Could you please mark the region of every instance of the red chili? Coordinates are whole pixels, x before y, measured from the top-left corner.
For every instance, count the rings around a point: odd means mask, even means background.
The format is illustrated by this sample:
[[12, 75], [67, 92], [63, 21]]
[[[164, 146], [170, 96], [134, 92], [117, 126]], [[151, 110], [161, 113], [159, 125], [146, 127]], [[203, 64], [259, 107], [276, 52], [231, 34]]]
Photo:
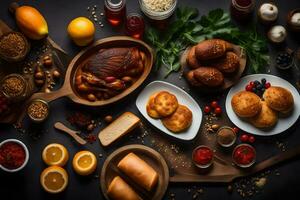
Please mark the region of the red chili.
[[24, 162], [25, 160], [25, 151], [23, 147], [19, 144], [14, 142], [7, 142], [0, 147], [0, 164], [6, 168], [9, 169], [16, 169], [20, 167]]

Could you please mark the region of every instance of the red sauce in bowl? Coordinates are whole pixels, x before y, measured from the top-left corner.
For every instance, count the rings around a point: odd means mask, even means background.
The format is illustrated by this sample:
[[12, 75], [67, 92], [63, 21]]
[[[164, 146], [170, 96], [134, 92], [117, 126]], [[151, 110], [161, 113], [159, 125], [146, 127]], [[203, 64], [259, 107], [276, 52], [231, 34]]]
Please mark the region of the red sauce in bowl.
[[0, 164], [7, 169], [16, 169], [22, 166], [25, 161], [26, 155], [24, 148], [19, 144], [15, 142], [8, 142], [1, 145], [0, 150]]
[[196, 165], [197, 166], [201, 168], [205, 168], [210, 166], [212, 164], [213, 156], [213, 152], [209, 147], [205, 146], [198, 146], [193, 152], [193, 160]]
[[242, 145], [238, 145], [234, 150], [232, 155], [234, 163], [237, 165], [241, 167], [249, 167], [255, 163], [256, 156], [256, 152], [254, 148], [250, 145], [246, 144], [240, 144]]

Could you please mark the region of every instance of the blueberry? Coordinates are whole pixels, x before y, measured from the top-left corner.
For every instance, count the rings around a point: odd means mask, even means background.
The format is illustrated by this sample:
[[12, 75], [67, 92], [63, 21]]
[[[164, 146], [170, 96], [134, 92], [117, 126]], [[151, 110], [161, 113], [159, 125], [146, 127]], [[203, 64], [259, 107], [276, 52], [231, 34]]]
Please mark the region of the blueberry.
[[261, 82], [263, 85], [266, 83], [266, 79], [264, 78], [263, 79], [262, 77]]
[[265, 92], [265, 88], [262, 88], [261, 91], [263, 94]]
[[264, 87], [263, 86], [262, 84], [258, 84], [256, 87], [257, 90], [260, 90]]
[[255, 85], [257, 85], [261, 83], [257, 80], [255, 81], [254, 82]]
[[254, 86], [252, 89], [252, 92], [256, 93], [257, 91], [257, 90]]

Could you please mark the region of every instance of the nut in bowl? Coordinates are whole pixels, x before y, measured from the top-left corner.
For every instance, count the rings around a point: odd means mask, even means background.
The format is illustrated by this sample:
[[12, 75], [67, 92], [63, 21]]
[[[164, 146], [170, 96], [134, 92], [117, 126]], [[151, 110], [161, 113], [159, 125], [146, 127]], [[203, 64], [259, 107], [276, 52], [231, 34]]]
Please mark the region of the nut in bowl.
[[170, 17], [174, 12], [176, 8], [177, 2], [177, 0], [139, 0], [140, 9], [141, 9], [144, 14], [148, 17], [153, 20], [164, 20]]
[[7, 139], [0, 143], [0, 167], [3, 171], [14, 173], [12, 172], [17, 172], [24, 168], [27, 164], [29, 159], [29, 152], [25, 144], [22, 142], [16, 139]]

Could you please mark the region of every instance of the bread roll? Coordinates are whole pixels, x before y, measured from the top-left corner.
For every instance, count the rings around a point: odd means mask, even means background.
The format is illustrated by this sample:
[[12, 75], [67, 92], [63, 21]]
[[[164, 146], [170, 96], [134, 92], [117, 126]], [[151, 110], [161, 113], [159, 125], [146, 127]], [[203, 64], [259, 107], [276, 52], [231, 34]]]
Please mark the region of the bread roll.
[[262, 101], [262, 108], [260, 112], [255, 116], [249, 119], [252, 125], [253, 124], [255, 127], [260, 128], [269, 128], [273, 126], [277, 123], [278, 119], [277, 112], [268, 107], [265, 101]]
[[231, 101], [231, 104], [234, 111], [239, 117], [253, 117], [258, 114], [261, 110], [262, 107], [260, 97], [255, 94], [251, 92], [245, 91], [240, 91], [234, 95]]
[[186, 78], [191, 85], [197, 87], [203, 87], [204, 85], [199, 81], [195, 79], [194, 75], [194, 71], [192, 70], [187, 73], [185, 75]]
[[111, 199], [116, 200], [142, 200], [142, 198], [126, 183], [121, 177], [117, 176], [112, 180], [108, 188], [108, 195]]
[[233, 52], [226, 52], [225, 56], [216, 60], [213, 60], [210, 65], [215, 67], [223, 73], [231, 73], [235, 72], [240, 65], [240, 61], [238, 56]]
[[222, 85], [224, 81], [224, 77], [222, 73], [219, 70], [212, 67], [202, 67], [195, 70], [193, 70], [194, 78], [200, 82], [204, 85], [210, 87], [218, 87]]
[[200, 42], [197, 46], [196, 44], [195, 53], [196, 57], [201, 61], [202, 60], [207, 60], [219, 58], [225, 55], [225, 52], [232, 49], [232, 45], [227, 42], [223, 40], [217, 39], [209, 39], [211, 40], [206, 40], [202, 42]]
[[294, 106], [294, 101], [293, 96], [291, 93], [291, 92], [284, 88], [276, 86], [272, 86], [266, 90], [263, 96], [264, 99], [269, 107], [275, 110], [285, 114], [289, 113], [293, 108]]
[[151, 191], [157, 183], [158, 181], [158, 175], [156, 171], [149, 165], [143, 160], [133, 153], [130, 153], [124, 157], [118, 164], [118, 168], [134, 181], [138, 184], [144, 188], [149, 191]]
[[201, 67], [201, 65], [197, 58], [196, 59], [195, 53], [195, 49], [196, 47], [194, 46], [189, 50], [186, 61], [188, 65], [190, 68], [195, 69]]

